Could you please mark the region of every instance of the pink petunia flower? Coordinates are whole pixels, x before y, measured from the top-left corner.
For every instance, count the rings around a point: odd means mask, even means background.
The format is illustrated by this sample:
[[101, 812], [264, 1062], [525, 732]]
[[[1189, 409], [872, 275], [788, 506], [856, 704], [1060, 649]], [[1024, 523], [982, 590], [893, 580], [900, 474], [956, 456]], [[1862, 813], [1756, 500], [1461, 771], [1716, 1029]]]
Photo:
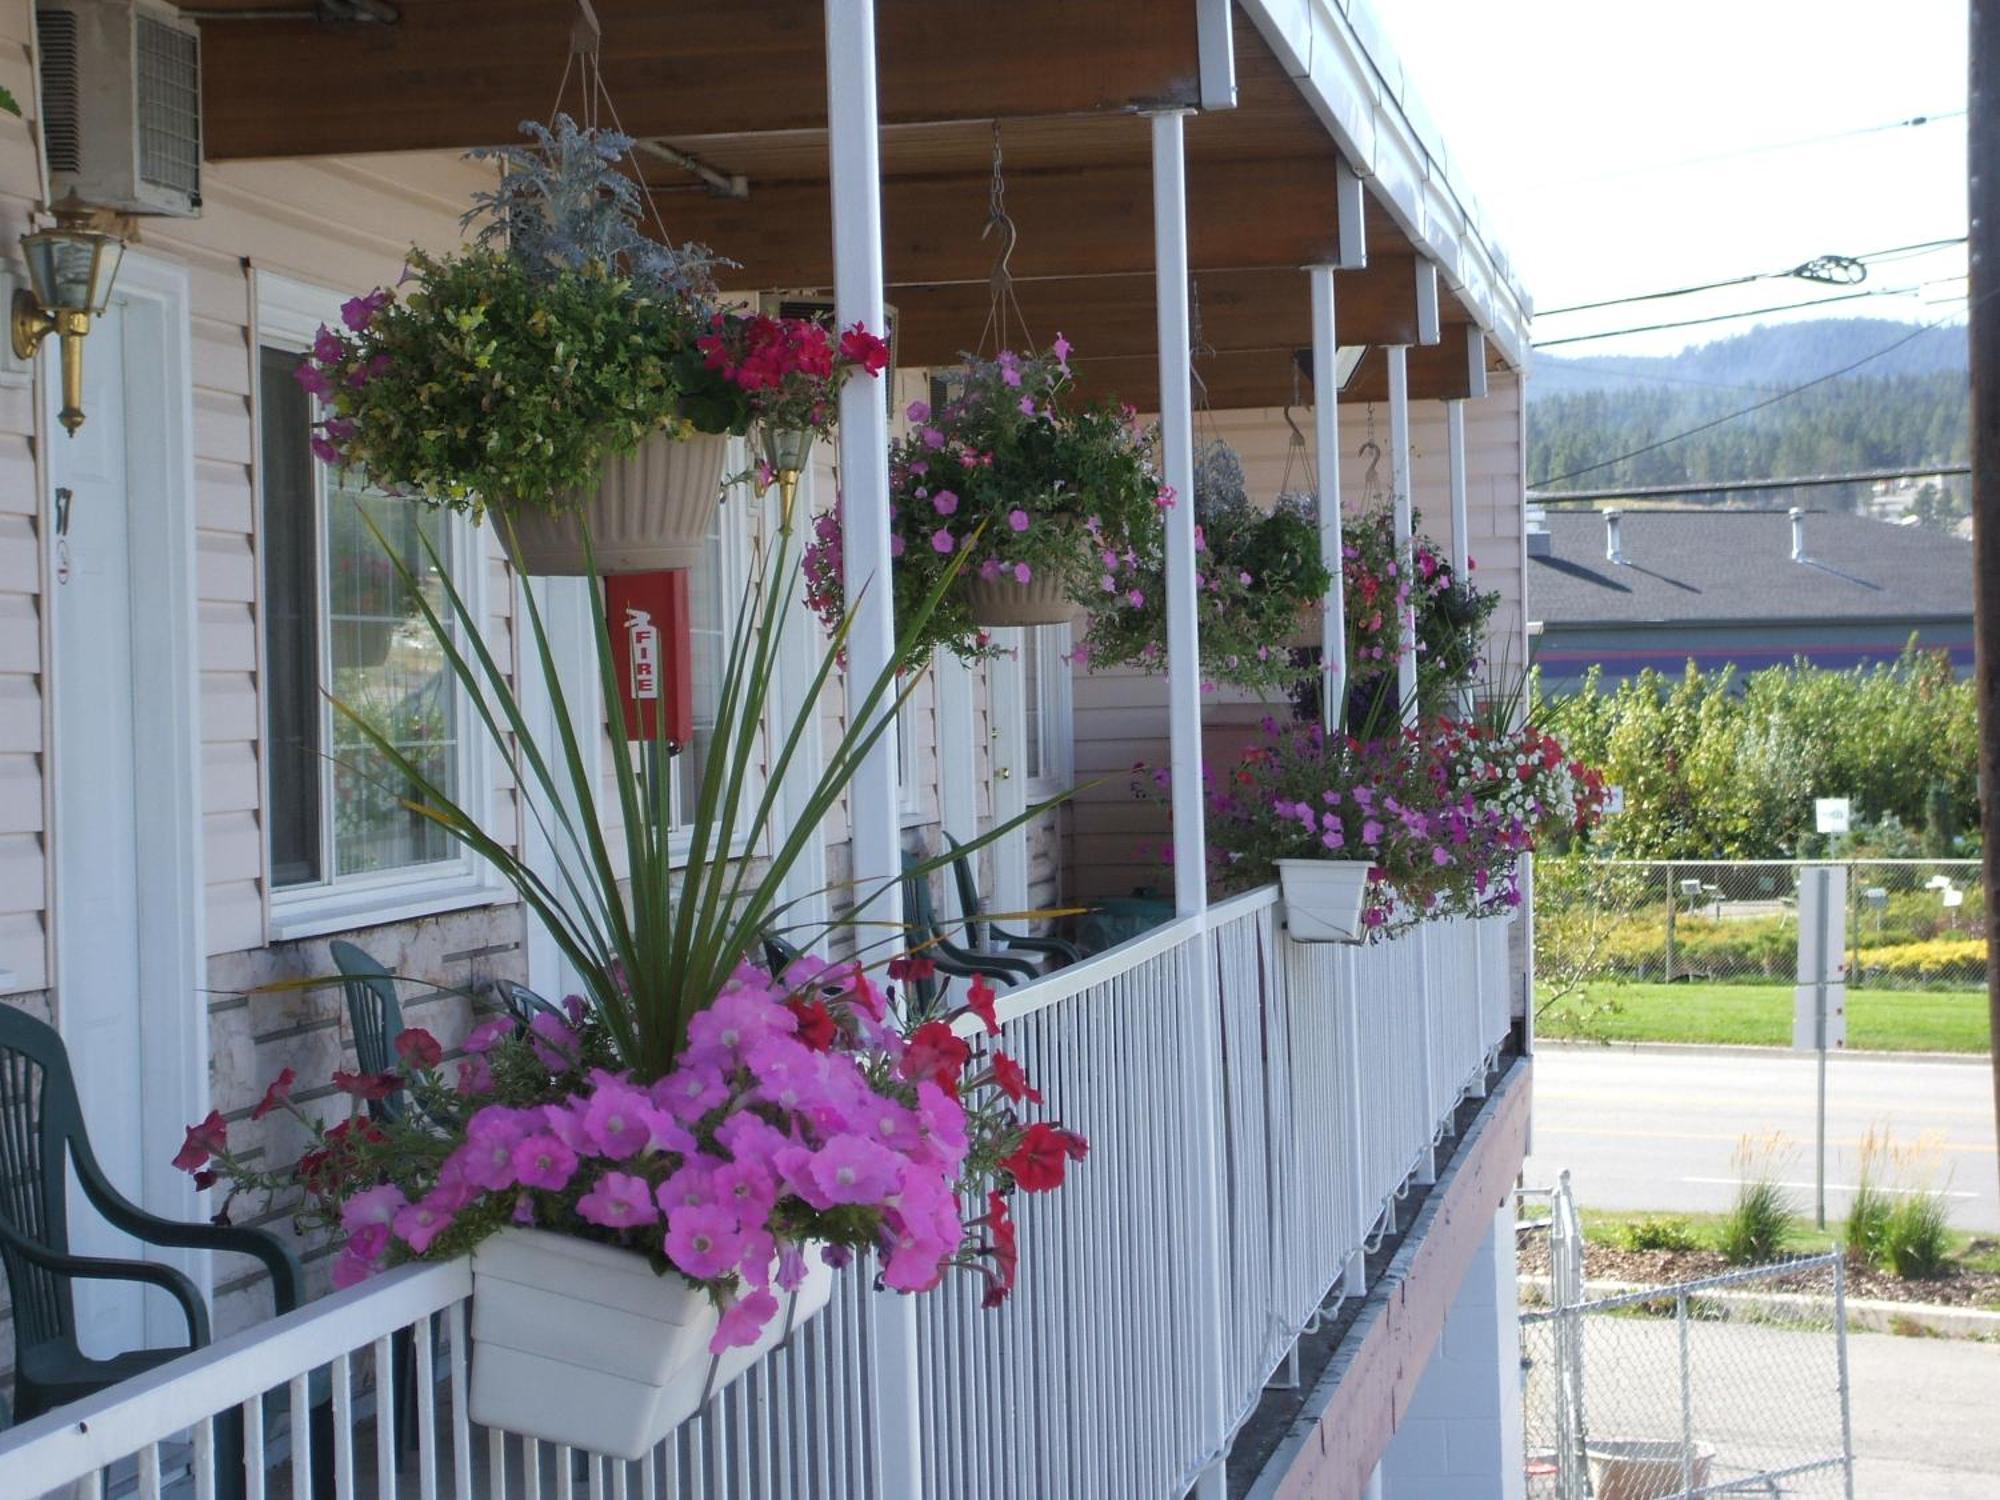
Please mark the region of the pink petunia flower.
[[720, 1355], [729, 1349], [753, 1345], [766, 1327], [779, 1313], [779, 1302], [768, 1289], [755, 1289], [739, 1297], [723, 1312], [709, 1346], [712, 1355]]
[[732, 1270], [742, 1255], [743, 1235], [730, 1211], [722, 1206], [702, 1205], [669, 1210], [665, 1249], [669, 1259], [690, 1278], [700, 1281], [712, 1280]]
[[905, 1163], [898, 1152], [872, 1139], [851, 1133], [834, 1136], [814, 1158], [810, 1168], [816, 1185], [832, 1204], [877, 1203], [900, 1184]]
[[948, 528], [939, 528], [932, 534], [931, 543], [933, 550], [942, 555], [951, 553], [955, 547], [955, 540]]
[[1031, 517], [1027, 511], [1016, 507], [1008, 514], [1008, 524], [1014, 532], [1019, 533], [1027, 531], [1031, 524]]
[[554, 1134], [543, 1132], [524, 1137], [514, 1148], [511, 1159], [516, 1178], [523, 1186], [555, 1191], [567, 1187], [578, 1166], [577, 1155]]
[[608, 1228], [619, 1229], [648, 1226], [656, 1222], [659, 1216], [649, 1185], [643, 1178], [627, 1173], [607, 1172], [577, 1202], [577, 1212], [585, 1220]]

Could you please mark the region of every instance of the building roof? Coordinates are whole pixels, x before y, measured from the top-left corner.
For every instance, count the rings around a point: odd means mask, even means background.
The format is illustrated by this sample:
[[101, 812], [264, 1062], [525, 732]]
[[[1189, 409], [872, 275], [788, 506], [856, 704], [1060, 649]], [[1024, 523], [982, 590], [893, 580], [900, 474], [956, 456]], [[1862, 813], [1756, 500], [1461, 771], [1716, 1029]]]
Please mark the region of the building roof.
[[1711, 511], [1625, 511], [1621, 515], [1623, 566], [1606, 558], [1606, 515], [1587, 509], [1549, 512], [1550, 553], [1528, 558], [1526, 597], [1529, 616], [1547, 628], [1587, 625], [1693, 624], [1971, 619], [1973, 607], [1973, 553], [1965, 540], [1935, 531], [1828, 512], [1804, 516], [1804, 562], [1792, 560], [1792, 521], [1785, 512]]

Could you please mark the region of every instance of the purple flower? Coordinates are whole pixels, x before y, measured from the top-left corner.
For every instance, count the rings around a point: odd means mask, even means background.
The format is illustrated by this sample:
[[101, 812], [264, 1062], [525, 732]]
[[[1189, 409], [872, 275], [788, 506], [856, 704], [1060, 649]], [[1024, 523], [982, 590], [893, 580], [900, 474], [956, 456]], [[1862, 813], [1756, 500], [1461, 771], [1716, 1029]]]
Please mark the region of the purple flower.
[[1028, 584], [1032, 578], [1032, 567], [1026, 563], [1015, 563], [1013, 570], [1016, 582], [1022, 585]]
[[951, 553], [955, 547], [955, 540], [948, 528], [939, 528], [932, 534], [931, 543], [933, 550], [942, 555]]
[[953, 491], [940, 489], [932, 498], [932, 506], [939, 515], [949, 516], [955, 513], [959, 507], [959, 498]]
[[516, 1024], [511, 1017], [495, 1017], [480, 1024], [469, 1033], [462, 1044], [463, 1051], [472, 1054], [480, 1054], [488, 1051], [513, 1034]]
[[341, 456], [337, 447], [323, 435], [315, 434], [309, 439], [309, 447], [314, 456], [329, 466], [338, 466], [341, 462]]
[[739, 1225], [747, 1229], [765, 1224], [778, 1199], [778, 1185], [771, 1173], [755, 1161], [736, 1161], [716, 1170], [711, 1179], [720, 1204], [731, 1209]]
[[294, 370], [294, 379], [309, 395], [323, 399], [331, 395], [334, 386], [322, 370], [310, 362], [302, 360]]
[[670, 1215], [683, 1208], [717, 1205], [721, 1201], [710, 1160], [704, 1159], [699, 1161], [691, 1160], [664, 1181], [657, 1190], [656, 1199], [662, 1211]]
[[1008, 514], [1008, 524], [1013, 531], [1018, 533], [1027, 531], [1031, 524], [1031, 517], [1025, 509], [1015, 508]]
[[892, 558], [899, 558], [904, 555], [906, 548], [904, 538], [898, 533], [892, 533], [889, 542], [889, 548]]
[[652, 1086], [652, 1097], [656, 1104], [667, 1109], [676, 1119], [684, 1123], [693, 1123], [729, 1099], [729, 1091], [720, 1069], [712, 1065], [684, 1063]]
[[802, 1248], [795, 1242], [787, 1242], [779, 1253], [776, 1280], [779, 1287], [788, 1292], [797, 1290], [803, 1283], [808, 1273]]
[[1023, 395], [1019, 403], [1019, 409], [1023, 415], [1033, 417], [1036, 413], [1036, 406], [1032, 396]]
[[631, 1156], [647, 1144], [649, 1132], [643, 1117], [652, 1107], [644, 1092], [625, 1084], [609, 1083], [599, 1087], [592, 1096], [585, 1110], [583, 1122], [586, 1138], [599, 1154], [615, 1160]]
[[922, 401], [912, 401], [906, 409], [906, 417], [910, 422], [920, 424], [928, 423], [931, 415], [931, 410], [928, 404]]
[[1072, 343], [1059, 331], [1051, 347], [1056, 356], [1059, 367], [1065, 375], [1069, 374], [1068, 357], [1073, 347]]
[[837, 1204], [878, 1203], [899, 1185], [905, 1164], [899, 1152], [858, 1134], [848, 1133], [834, 1136], [814, 1158], [810, 1168], [815, 1185], [829, 1202]]
[[512, 1166], [517, 1179], [524, 1186], [555, 1191], [566, 1187], [577, 1169], [577, 1155], [554, 1134], [545, 1132], [527, 1136], [517, 1143], [511, 1155]]
[[765, 1327], [778, 1315], [779, 1305], [775, 1296], [767, 1289], [755, 1289], [738, 1298], [723, 1312], [709, 1346], [711, 1354], [718, 1356], [732, 1348], [747, 1347], [755, 1343]]
[[354, 297], [343, 303], [341, 310], [342, 321], [348, 329], [357, 332], [364, 331], [390, 299], [391, 293], [386, 289], [379, 289], [367, 295]]
[[394, 1231], [397, 1237], [405, 1241], [413, 1251], [420, 1255], [426, 1252], [435, 1239], [453, 1223], [452, 1215], [428, 1197], [419, 1203], [407, 1206], [398, 1212], [394, 1221]]
[[580, 1042], [574, 1031], [558, 1017], [545, 1011], [535, 1015], [530, 1024], [531, 1043], [536, 1056], [553, 1073], [562, 1073], [571, 1070], [580, 1056]]
[[625, 1173], [607, 1172], [577, 1202], [577, 1212], [585, 1220], [605, 1227], [617, 1229], [646, 1226], [656, 1222], [658, 1214], [649, 1186], [643, 1178]]
[[743, 1236], [730, 1211], [724, 1207], [703, 1205], [669, 1210], [665, 1249], [672, 1262], [693, 1280], [701, 1281], [712, 1280], [732, 1270], [742, 1256]]
[[528, 1127], [518, 1111], [499, 1106], [491, 1106], [474, 1115], [467, 1127], [467, 1142], [453, 1157], [462, 1159], [465, 1179], [485, 1189], [499, 1191], [512, 1187], [517, 1181], [512, 1159], [513, 1148], [528, 1134]]
[[312, 356], [323, 366], [337, 366], [345, 360], [348, 354], [348, 346], [340, 335], [323, 325], [318, 331], [312, 347]]
[[926, 448], [936, 450], [943, 448], [945, 444], [944, 434], [940, 430], [927, 426], [922, 429], [921, 440]]

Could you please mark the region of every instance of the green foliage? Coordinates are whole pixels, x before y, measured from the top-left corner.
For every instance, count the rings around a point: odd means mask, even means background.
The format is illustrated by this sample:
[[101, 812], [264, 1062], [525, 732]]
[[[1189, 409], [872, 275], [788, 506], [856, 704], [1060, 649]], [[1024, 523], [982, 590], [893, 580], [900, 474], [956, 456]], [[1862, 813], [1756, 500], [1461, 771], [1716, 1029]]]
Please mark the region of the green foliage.
[[[1592, 983], [1556, 1005], [1541, 1001], [1538, 975], [1537, 1035], [1588, 1040], [1789, 1047], [1793, 1034], [1794, 988], [1790, 981], [1757, 983]], [[1867, 988], [1850, 991], [1847, 1006], [1847, 1045], [1851, 1051], [1891, 1050], [1978, 1054], [1989, 1050], [1989, 1028], [1984, 988], [1917, 992]], [[1542, 917], [1537, 911], [1538, 942]]]
[[1943, 1193], [1932, 1190], [1918, 1190], [1903, 1194], [1889, 1212], [1881, 1230], [1879, 1262], [1903, 1280], [1935, 1278], [1944, 1270], [1950, 1255], [1949, 1207]]
[[1620, 1248], [1633, 1251], [1691, 1252], [1701, 1248], [1701, 1242], [1689, 1221], [1681, 1216], [1648, 1215], [1617, 1226], [1616, 1237]]
[[[1202, 446], [1196, 456], [1195, 501], [1200, 553], [1197, 559], [1198, 630], [1204, 679], [1254, 689], [1282, 689], [1313, 669], [1296, 665], [1288, 643], [1302, 631], [1309, 609], [1323, 599], [1332, 580], [1321, 562], [1317, 524], [1295, 506], [1266, 511], [1249, 501], [1239, 460], [1226, 442], [1217, 439]], [[1122, 588], [1097, 595], [1085, 648], [1093, 666], [1140, 665], [1156, 671], [1165, 667], [1166, 603], [1163, 571], [1155, 561], [1113, 580]]]
[[1540, 705], [1536, 710], [1579, 758], [1602, 769], [1608, 782], [1624, 788], [1626, 812], [1603, 822], [1592, 843], [1600, 854], [1659, 859], [1819, 857], [1829, 851], [1812, 829], [1814, 797], [1847, 796], [1863, 825], [1920, 828], [1938, 821], [1940, 806], [1968, 814], [1976, 805], [1977, 715], [1972, 683], [1958, 678], [1945, 658], [1912, 645], [1896, 663], [1841, 672], [1796, 663], [1739, 678], [1732, 667], [1706, 674], [1692, 664], [1678, 680], [1649, 670], [1606, 691], [1595, 669], [1577, 694]]
[[1731, 1265], [1763, 1264], [1779, 1259], [1799, 1219], [1789, 1191], [1768, 1177], [1757, 1177], [1742, 1181], [1718, 1231], [1718, 1247]]

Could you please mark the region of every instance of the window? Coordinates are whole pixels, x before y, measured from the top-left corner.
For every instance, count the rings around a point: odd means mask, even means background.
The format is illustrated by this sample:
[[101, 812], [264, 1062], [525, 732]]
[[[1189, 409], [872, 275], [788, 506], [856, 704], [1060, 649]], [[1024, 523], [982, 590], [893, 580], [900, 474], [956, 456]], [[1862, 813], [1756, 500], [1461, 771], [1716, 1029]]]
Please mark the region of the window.
[[1070, 733], [1073, 684], [1069, 659], [1071, 626], [1064, 624], [1023, 628], [1019, 650], [1023, 679], [1022, 698], [1024, 771], [1031, 797], [1045, 797], [1067, 788], [1072, 778]]
[[404, 805], [399, 772], [332, 700], [353, 710], [456, 799], [482, 795], [461, 692], [396, 563], [412, 572], [433, 609], [449, 612], [429, 550], [441, 556], [475, 612], [481, 595], [477, 545], [469, 523], [452, 513], [382, 494], [314, 460], [308, 449], [314, 405], [292, 376], [301, 352], [338, 298], [282, 284], [266, 307], [260, 279], [259, 406], [264, 594], [267, 827], [274, 936], [298, 936], [484, 898], [493, 886], [456, 841]]
[[689, 743], [675, 759], [670, 790], [669, 818], [676, 833], [687, 831], [700, 795], [703, 767], [713, 739], [721, 682], [726, 666], [725, 639], [736, 600], [730, 597], [726, 582], [738, 575], [729, 565], [730, 548], [725, 541], [725, 517], [744, 513], [753, 502], [738, 494], [730, 496], [730, 503], [714, 508], [700, 566], [689, 573], [688, 604], [692, 690], [692, 734]]

